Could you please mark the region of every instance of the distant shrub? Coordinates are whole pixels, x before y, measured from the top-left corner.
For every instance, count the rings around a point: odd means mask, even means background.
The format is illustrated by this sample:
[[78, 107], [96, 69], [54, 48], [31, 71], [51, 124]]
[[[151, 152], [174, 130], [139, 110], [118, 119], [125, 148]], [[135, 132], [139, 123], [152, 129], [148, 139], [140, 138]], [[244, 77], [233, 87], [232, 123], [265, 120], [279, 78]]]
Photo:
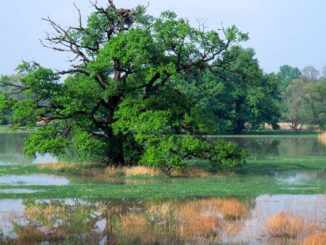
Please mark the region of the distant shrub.
[[244, 149], [240, 149], [235, 143], [223, 141], [221, 140], [222, 141], [218, 141], [215, 148], [215, 153], [213, 158], [212, 156], [212, 160], [211, 162], [213, 169], [224, 169], [238, 167], [244, 165], [246, 162], [246, 157], [248, 156], [248, 152]]

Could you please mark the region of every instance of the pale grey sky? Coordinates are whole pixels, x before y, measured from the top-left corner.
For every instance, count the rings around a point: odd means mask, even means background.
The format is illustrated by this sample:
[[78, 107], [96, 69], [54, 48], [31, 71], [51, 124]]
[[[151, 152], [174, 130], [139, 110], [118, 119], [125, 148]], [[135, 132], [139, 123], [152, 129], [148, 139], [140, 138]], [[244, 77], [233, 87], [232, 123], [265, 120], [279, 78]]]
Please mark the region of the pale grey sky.
[[[250, 40], [243, 45], [252, 47], [256, 50], [258, 59], [266, 72], [277, 71], [280, 65], [287, 64], [302, 68], [307, 65], [314, 65], [319, 69], [326, 64], [326, 0], [194, 0], [116, 0], [116, 6], [121, 7], [131, 7], [150, 2], [149, 12], [156, 16], [163, 10], [172, 10], [182, 17], [188, 17], [195, 25], [197, 20], [205, 21], [206, 25], [212, 29], [219, 28], [222, 21], [224, 26], [236, 25], [242, 32], [249, 32]], [[34, 60], [45, 66], [53, 68], [62, 68], [68, 65], [64, 61], [68, 56], [43, 48], [38, 40], [45, 37], [45, 31], [50, 29], [40, 18], [48, 16], [65, 25], [75, 23], [77, 15], [73, 6], [74, 2], [78, 5], [86, 17], [92, 10], [88, 0], [0, 0], [0, 74], [10, 74], [23, 59], [27, 61]], [[99, 2], [105, 4], [107, 0], [99, 0]]]

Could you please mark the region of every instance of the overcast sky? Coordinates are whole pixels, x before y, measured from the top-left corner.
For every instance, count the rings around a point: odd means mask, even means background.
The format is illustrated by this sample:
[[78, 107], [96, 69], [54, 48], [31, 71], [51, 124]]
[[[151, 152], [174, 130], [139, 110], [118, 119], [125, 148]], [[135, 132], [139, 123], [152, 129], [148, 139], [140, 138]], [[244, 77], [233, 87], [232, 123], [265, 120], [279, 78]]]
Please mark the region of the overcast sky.
[[[236, 25], [242, 32], [249, 32], [250, 40], [244, 46], [252, 47], [256, 50], [257, 56], [263, 68], [267, 72], [277, 71], [280, 65], [287, 64], [301, 68], [307, 65], [313, 65], [319, 69], [326, 64], [326, 0], [194, 0], [116, 0], [116, 6], [121, 7], [132, 7], [137, 5], [150, 3], [148, 10], [152, 15], [157, 15], [164, 10], [173, 10], [179, 15], [190, 19], [195, 25], [197, 20], [204, 21], [209, 28], [214, 29], [219, 28], [221, 23], [225, 26]], [[61, 69], [69, 64], [64, 62], [68, 57], [63, 54], [58, 54], [41, 46], [39, 39], [44, 37], [48, 27], [40, 18], [49, 16], [58, 22], [67, 25], [75, 23], [77, 15], [73, 5], [74, 1], [78, 5], [86, 17], [92, 10], [88, 0], [0, 0], [0, 74], [10, 74], [22, 60], [28, 61], [33, 60], [39, 62], [44, 66]], [[98, 0], [105, 5], [106, 0]]]

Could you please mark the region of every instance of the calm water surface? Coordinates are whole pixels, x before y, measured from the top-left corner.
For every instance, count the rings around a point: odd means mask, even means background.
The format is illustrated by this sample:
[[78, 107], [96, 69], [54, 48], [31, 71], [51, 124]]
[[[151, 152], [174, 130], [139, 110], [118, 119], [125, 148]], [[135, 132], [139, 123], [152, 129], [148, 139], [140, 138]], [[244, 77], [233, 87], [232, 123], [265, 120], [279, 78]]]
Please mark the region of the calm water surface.
[[[237, 143], [241, 147], [247, 149], [249, 153], [249, 157], [253, 159], [264, 159], [272, 157], [293, 158], [320, 156], [326, 156], [326, 143], [319, 140], [317, 136], [312, 135], [310, 136], [265, 136], [267, 137], [259, 136], [234, 136], [221, 137], [226, 140]], [[59, 161], [56, 157], [49, 154], [39, 155], [34, 159], [29, 158], [22, 153], [24, 141], [27, 135], [21, 134], [0, 134], [0, 165], [9, 164], [32, 163], [51, 163]]]
[[42, 163], [53, 163], [59, 161], [56, 157], [49, 154], [40, 155], [40, 154], [35, 157], [37, 158], [30, 158], [23, 154], [23, 150], [24, 140], [27, 136], [27, 134], [17, 133], [18, 134], [11, 133], [7, 134], [1, 133], [0, 136], [0, 165], [17, 164], [22, 164], [33, 163], [37, 164]]
[[238, 136], [232, 137], [234, 136], [221, 137], [226, 140], [237, 143], [239, 146], [248, 150], [250, 158], [255, 159], [262, 159], [279, 157], [286, 158], [298, 158], [307, 157], [326, 156], [326, 142], [320, 139], [319, 139], [317, 135], [291, 136], [272, 136]]
[[0, 176], [0, 185], [4, 185], [23, 186], [46, 186], [63, 185], [67, 185], [69, 184], [69, 180], [67, 178], [60, 176], [41, 174], [33, 174], [29, 175], [10, 175]]
[[269, 236], [267, 224], [272, 217], [281, 213], [285, 213], [304, 221], [301, 233], [295, 238], [291, 238], [288, 242], [296, 242], [304, 238], [304, 229], [308, 229], [309, 225], [313, 224], [321, 230], [326, 229], [325, 195], [277, 195], [273, 196], [262, 195], [255, 198], [243, 200], [214, 198], [208, 199], [196, 199], [180, 201], [171, 201], [151, 202], [124, 200], [119, 201], [115, 200], [92, 201], [78, 200], [37, 200], [33, 201], [15, 200], [0, 200], [0, 227], [3, 241], [20, 240], [25, 240], [27, 236], [35, 241], [52, 242], [69, 242], [87, 241], [93, 244], [110, 244], [114, 242], [118, 244], [241, 244], [280, 244], [278, 239]]

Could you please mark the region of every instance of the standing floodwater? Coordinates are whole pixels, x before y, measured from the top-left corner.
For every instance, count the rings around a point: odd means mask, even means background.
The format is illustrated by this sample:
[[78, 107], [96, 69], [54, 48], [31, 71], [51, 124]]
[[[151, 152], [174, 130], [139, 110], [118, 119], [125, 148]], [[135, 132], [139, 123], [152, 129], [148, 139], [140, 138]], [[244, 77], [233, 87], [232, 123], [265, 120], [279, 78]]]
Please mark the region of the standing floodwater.
[[[119, 200], [111, 200], [91, 201], [67, 199], [63, 200], [0, 200], [0, 229], [3, 235], [3, 239], [9, 241], [23, 241], [28, 238], [32, 241], [46, 242], [51, 240], [61, 243], [79, 243], [79, 241], [86, 241], [91, 244], [116, 244], [270, 244], [298, 244], [312, 227], [322, 230], [325, 226], [326, 213], [324, 207], [326, 196], [322, 195], [277, 195], [273, 196], [263, 195], [243, 201], [233, 198], [218, 198], [163, 201]], [[285, 235], [291, 235], [285, 240], [280, 239], [283, 231]], [[278, 223], [283, 224], [282, 230], [275, 229]], [[293, 223], [287, 223], [286, 219]]]
[[[249, 153], [249, 159], [287, 158], [298, 158], [326, 156], [326, 142], [320, 141], [316, 135], [290, 136], [285, 135], [277, 136], [270, 135], [272, 136], [233, 136], [213, 137], [216, 138], [221, 138], [227, 141], [235, 142], [241, 147], [247, 149]], [[11, 164], [41, 163], [56, 162], [59, 160], [50, 154], [38, 155], [36, 159], [32, 159], [23, 154], [23, 148], [24, 140], [27, 136], [27, 134], [7, 134], [0, 134], [0, 165]]]
[[[122, 178], [103, 175], [101, 179], [83, 179], [79, 177], [72, 178], [42, 173], [42, 167], [52, 165], [11, 165], [25, 163], [41, 163], [57, 160], [48, 154], [31, 159], [22, 154], [23, 142], [26, 135], [18, 134], [0, 134], [0, 160], [2, 165], [3, 171], [8, 168], [11, 172], [0, 175], [0, 218], [0, 241], [18, 244], [27, 240], [33, 242], [77, 244], [83, 242], [91, 244], [249, 244], [297, 244], [301, 241], [313, 238], [326, 229], [325, 197], [325, 180], [326, 172], [322, 165], [326, 162], [326, 147], [316, 135], [298, 136], [242, 136], [222, 137], [226, 140], [234, 142], [249, 152], [248, 164], [240, 171], [230, 175], [219, 174], [198, 178], [159, 178], [155, 177], [133, 178]], [[123, 193], [138, 193], [136, 198], [122, 197], [105, 197], [109, 193], [117, 190], [116, 195]], [[152, 189], [150, 200], [139, 196], [148, 189]], [[20, 166], [29, 170], [31, 166], [41, 172], [35, 173], [20, 171]], [[176, 190], [175, 196], [160, 197], [157, 193], [164, 194]], [[203, 186], [197, 194], [193, 193], [199, 185]], [[211, 195], [207, 190], [220, 192], [218, 194]], [[192, 193], [186, 197], [179, 197], [185, 193]], [[187, 186], [187, 190], [183, 190], [180, 186]]]
[[223, 136], [222, 138], [225, 140], [237, 143], [239, 146], [248, 150], [250, 159], [257, 159], [280, 158], [292, 158], [313, 157], [326, 156], [326, 142], [322, 142], [317, 135], [293, 135], [265, 136], [261, 136]]
[[16, 164], [20, 164], [37, 163], [35, 164], [44, 163], [51, 163], [56, 162], [59, 160], [50, 154], [38, 155], [34, 158], [31, 158], [23, 154], [24, 141], [29, 134], [17, 133], [10, 133], [6, 134], [1, 132], [0, 137], [0, 165]]

